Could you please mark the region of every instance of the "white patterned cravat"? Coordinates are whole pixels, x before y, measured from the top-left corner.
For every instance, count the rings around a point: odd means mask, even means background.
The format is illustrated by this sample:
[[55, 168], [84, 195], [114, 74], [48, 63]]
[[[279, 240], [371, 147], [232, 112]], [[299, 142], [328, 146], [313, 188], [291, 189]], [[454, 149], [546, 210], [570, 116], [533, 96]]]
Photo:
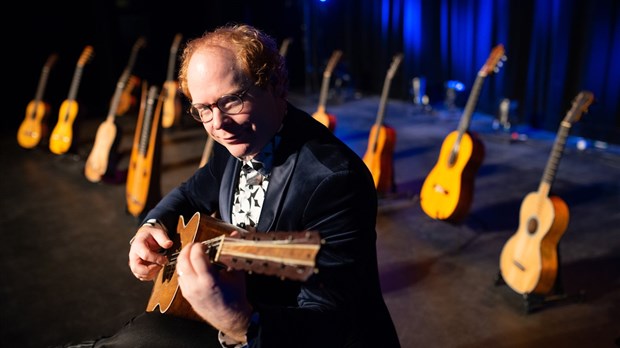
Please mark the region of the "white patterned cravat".
[[232, 213], [232, 223], [242, 228], [257, 226], [261, 212], [270, 177], [273, 161], [274, 152], [280, 142], [281, 138], [279, 134], [276, 134], [273, 139], [269, 142], [255, 158], [250, 161], [243, 160], [238, 183], [233, 200]]
[[232, 220], [234, 224], [242, 228], [253, 227], [258, 223], [265, 195], [269, 182], [268, 178], [259, 173], [258, 169], [262, 168], [262, 164], [258, 162], [244, 162], [241, 171], [239, 181], [235, 195], [232, 212]]

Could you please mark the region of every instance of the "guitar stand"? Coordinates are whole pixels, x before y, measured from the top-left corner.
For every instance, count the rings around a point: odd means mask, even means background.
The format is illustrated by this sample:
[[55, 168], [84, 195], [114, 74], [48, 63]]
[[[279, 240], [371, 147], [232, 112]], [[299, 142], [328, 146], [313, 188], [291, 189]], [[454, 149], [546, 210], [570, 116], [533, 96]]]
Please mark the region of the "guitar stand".
[[[559, 272], [554, 285], [549, 294], [523, 294], [524, 313], [529, 314], [542, 309], [547, 306], [561, 304], [569, 302], [582, 302], [585, 297], [585, 291], [581, 290], [576, 294], [567, 294], [564, 290], [561, 282]], [[496, 286], [506, 284], [503, 279], [499, 271], [494, 281]]]

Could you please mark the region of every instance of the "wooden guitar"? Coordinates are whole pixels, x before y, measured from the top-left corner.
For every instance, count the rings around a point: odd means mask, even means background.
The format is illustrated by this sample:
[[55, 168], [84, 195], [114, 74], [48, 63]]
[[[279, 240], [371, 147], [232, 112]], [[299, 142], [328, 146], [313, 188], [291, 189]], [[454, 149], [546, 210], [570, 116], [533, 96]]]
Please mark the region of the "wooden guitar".
[[[121, 116], [127, 113], [130, 109], [136, 105], [136, 99], [133, 93], [135, 89], [139, 84], [141, 79], [136, 76], [132, 75], [127, 81], [124, 88], [123, 92], [120, 97], [120, 98], [116, 112], [116, 115]], [[125, 70], [133, 71], [134, 66], [139, 52], [146, 44], [146, 39], [143, 37], [139, 37], [134, 44]]]
[[90, 181], [95, 183], [100, 181], [109, 168], [109, 158], [117, 138], [117, 128], [115, 123], [116, 111], [126, 84], [130, 76], [130, 70], [125, 69], [117, 83], [115, 91], [108, 114], [104, 122], [98, 127], [93, 146], [85, 164], [84, 173], [86, 178]]
[[342, 55], [342, 50], [337, 50], [332, 53], [323, 75], [323, 78], [318, 107], [317, 111], [313, 113], [312, 117], [327, 127], [333, 132], [335, 130], [336, 122], [336, 117], [332, 114], [327, 113], [325, 108], [329, 87], [330, 80], [332, 72]]
[[388, 125], [384, 124], [384, 115], [391, 82], [403, 58], [403, 54], [399, 53], [394, 56], [385, 78], [380, 104], [375, 122], [371, 129], [367, 149], [363, 157], [363, 160], [370, 170], [372, 174], [377, 191], [381, 193], [391, 192], [394, 188], [393, 173], [393, 155], [396, 139], [396, 133], [394, 129]]
[[182, 112], [182, 105], [178, 89], [178, 83], [174, 77], [176, 65], [178, 48], [183, 34], [177, 33], [174, 38], [170, 51], [167, 74], [167, 78], [163, 85], [164, 95], [165, 100], [164, 100], [162, 120], [162, 128], [170, 128], [180, 119]]
[[475, 175], [484, 160], [484, 144], [474, 133], [469, 131], [469, 127], [482, 85], [486, 77], [497, 70], [505, 58], [503, 44], [495, 47], [485, 63], [478, 73], [457, 130], [452, 132], [444, 139], [437, 162], [423, 183], [420, 195], [420, 203], [423, 210], [427, 215], [434, 219], [457, 223], [461, 222], [468, 215], [473, 199], [473, 191]]
[[593, 94], [588, 91], [582, 91], [576, 96], [571, 108], [561, 123], [549, 158], [537, 191], [527, 194], [520, 207], [520, 218], [519, 226], [516, 232], [503, 247], [500, 258], [500, 269], [503, 280], [516, 292], [522, 294], [536, 294], [545, 295], [551, 292], [556, 280], [558, 264], [557, 246], [568, 225], [569, 219], [569, 210], [567, 204], [559, 197], [549, 195], [559, 164], [570, 128], [582, 115], [593, 101]]
[[[251, 273], [268, 275], [296, 281], [304, 281], [317, 272], [315, 265], [315, 259], [322, 243], [318, 232], [287, 232], [251, 233], [212, 217], [196, 212], [186, 225], [183, 216], [179, 218], [176, 235], [172, 237], [175, 244], [167, 252], [169, 262], [160, 271], [155, 281], [146, 310], [151, 312], [159, 308], [159, 312], [191, 319], [202, 320], [193, 310], [190, 305], [183, 297], [178, 287], [178, 276], [176, 272], [176, 258], [182, 247], [192, 242], [200, 242], [208, 247], [206, 253], [210, 256], [212, 261], [232, 270], [241, 270]], [[240, 238], [233, 238], [229, 236], [232, 231], [240, 232]]]
[[53, 52], [48, 58], [42, 69], [35, 97], [32, 101], [29, 102], [26, 108], [26, 115], [18, 130], [17, 136], [18, 144], [24, 148], [30, 149], [36, 147], [40, 142], [43, 137], [47, 136], [47, 126], [45, 122], [51, 110], [50, 105], [42, 99], [43, 95], [50, 71], [59, 56]]
[[151, 185], [156, 185], [160, 183], [152, 182], [153, 161], [157, 144], [157, 135], [159, 128], [159, 121], [161, 113], [162, 102], [162, 98], [159, 98], [159, 90], [157, 86], [150, 86], [144, 112], [139, 114], [137, 122], [129, 165], [126, 183], [126, 202], [128, 210], [133, 216], [138, 217], [144, 211], [151, 192]]
[[77, 101], [75, 100], [85, 64], [90, 61], [93, 55], [93, 46], [86, 46], [82, 52], [77, 64], [74, 74], [68, 97], [60, 106], [58, 121], [51, 134], [50, 138], [49, 147], [50, 151], [56, 154], [65, 154], [70, 148], [73, 141], [73, 125], [78, 113], [79, 107]]

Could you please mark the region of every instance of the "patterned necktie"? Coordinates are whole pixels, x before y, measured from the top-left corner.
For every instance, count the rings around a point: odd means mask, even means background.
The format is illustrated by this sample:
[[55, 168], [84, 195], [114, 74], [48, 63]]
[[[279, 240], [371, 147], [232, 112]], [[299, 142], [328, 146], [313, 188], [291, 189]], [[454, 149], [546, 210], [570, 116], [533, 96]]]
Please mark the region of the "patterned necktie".
[[262, 167], [261, 162], [249, 162], [243, 164], [240, 174], [239, 183], [233, 204], [233, 214], [232, 218], [234, 224], [242, 228], [249, 226], [254, 227], [257, 223], [259, 218], [268, 184], [268, 178], [263, 176], [259, 171]]

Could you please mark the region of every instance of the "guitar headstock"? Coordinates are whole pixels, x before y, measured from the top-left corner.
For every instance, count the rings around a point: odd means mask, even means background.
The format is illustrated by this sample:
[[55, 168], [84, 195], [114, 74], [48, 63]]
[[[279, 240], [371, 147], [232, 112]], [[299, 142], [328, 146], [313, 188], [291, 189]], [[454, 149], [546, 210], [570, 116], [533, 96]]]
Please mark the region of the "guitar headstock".
[[136, 40], [132, 48], [132, 52], [136, 52], [146, 46], [146, 41], [145, 37], [141, 36]]
[[503, 65], [503, 63], [507, 58], [505, 54], [505, 50], [503, 44], [497, 44], [492, 51], [487, 60], [479, 72], [479, 76], [486, 76], [490, 74], [498, 71]]
[[588, 91], [582, 91], [574, 98], [571, 108], [565, 117], [564, 121], [572, 124], [578, 121], [581, 117], [583, 113], [587, 112], [588, 107], [592, 104], [594, 100], [594, 96], [592, 92]]
[[403, 59], [404, 55], [401, 53], [397, 53], [393, 58], [389, 69], [387, 74], [387, 78], [390, 80], [393, 78], [399, 66]]
[[82, 52], [77, 64], [79, 67], [83, 67], [84, 65], [90, 61], [94, 54], [94, 50], [92, 46], [88, 45], [87, 45]]
[[324, 77], [328, 77], [329, 78], [334, 69], [337, 64], [343, 53], [341, 50], [335, 50], [332, 54], [329, 60], [326, 68], [324, 73]]
[[56, 53], [52, 53], [48, 58], [44, 66], [43, 70], [50, 70], [54, 64], [55, 64], [58, 59], [58, 54]]

